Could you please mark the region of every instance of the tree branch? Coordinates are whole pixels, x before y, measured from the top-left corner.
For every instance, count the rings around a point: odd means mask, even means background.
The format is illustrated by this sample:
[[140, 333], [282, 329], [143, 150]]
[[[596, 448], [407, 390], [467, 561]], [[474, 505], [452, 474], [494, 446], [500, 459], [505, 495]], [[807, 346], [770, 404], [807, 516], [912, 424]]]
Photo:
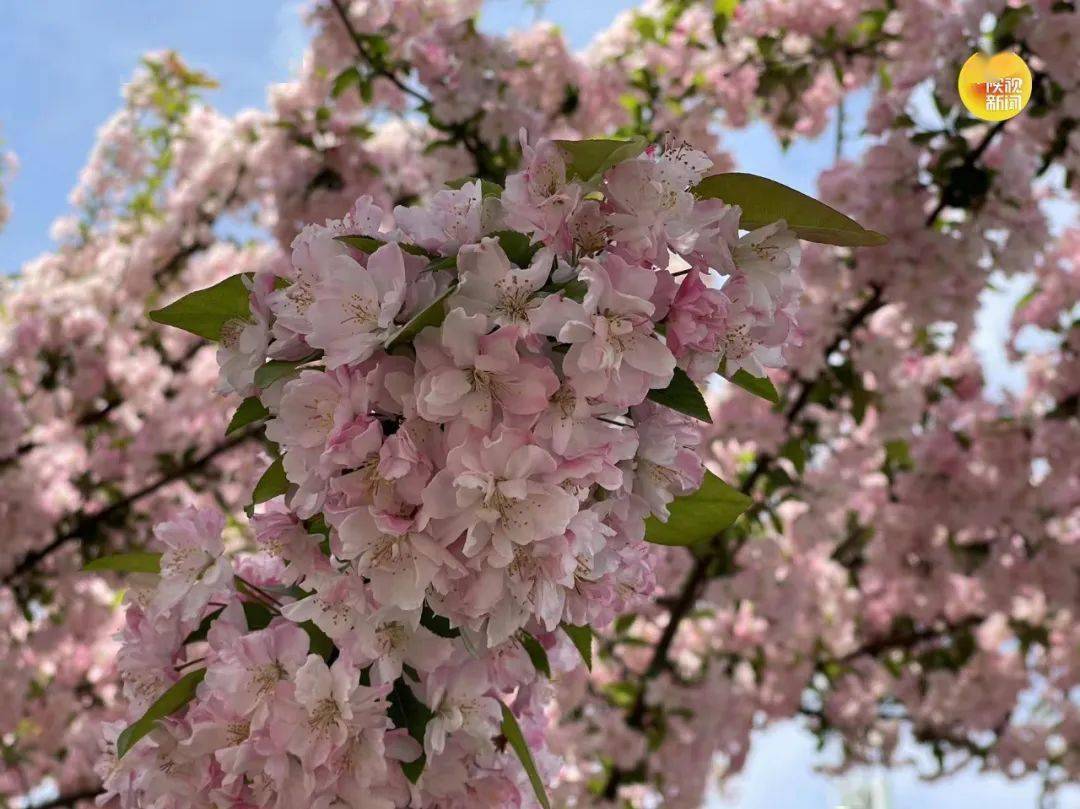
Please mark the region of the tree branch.
[[361, 57], [374, 73], [389, 81], [405, 94], [410, 96], [423, 105], [430, 106], [431, 100], [421, 93], [410, 86], [393, 72], [387, 69], [376, 61], [367, 50], [362, 37], [356, 30], [348, 16], [347, 12], [340, 0], [331, 0], [331, 5], [334, 9]]
[[85, 533], [168, 485], [202, 469], [215, 459], [254, 437], [263, 425], [255, 425], [229, 438], [197, 457], [159, 477], [146, 485], [93, 513], [77, 515], [69, 528], [58, 533], [50, 543], [42, 548], [26, 553], [0, 582], [6, 585], [11, 585], [34, 568], [39, 563], [56, 551], [70, 543], [82, 539]]
[[[1000, 121], [988, 131], [981, 142], [967, 154], [960, 167], [969, 169], [974, 167], [976, 163], [992, 142], [1003, 130], [1008, 121]], [[938, 203], [926, 218], [925, 223], [926, 227], [932, 227], [941, 213], [948, 207], [947, 196], [942, 192]]]
[[[643, 727], [647, 706], [645, 701], [646, 681], [655, 677], [669, 666], [668, 654], [682, 622], [692, 611], [710, 577], [709, 572], [714, 563], [725, 556], [731, 561], [737, 549], [727, 548], [726, 534], [722, 533], [710, 541], [709, 551], [700, 555], [681, 586], [678, 596], [671, 607], [670, 616], [646, 669], [638, 679], [635, 701], [627, 717], [627, 725], [639, 729]], [[883, 288], [879, 285], [873, 285], [868, 299], [847, 317], [834, 338], [825, 348], [823, 353], [826, 358], [839, 348], [867, 319], [883, 305]], [[796, 379], [795, 388], [798, 392], [785, 411], [785, 422], [788, 429], [795, 423], [809, 402], [810, 394], [824, 371], [812, 380]], [[762, 476], [768, 472], [775, 458], [764, 453], [758, 459], [740, 486], [742, 493], [749, 494]], [[614, 768], [602, 794], [609, 800], [614, 799], [624, 774], [622, 770]]]

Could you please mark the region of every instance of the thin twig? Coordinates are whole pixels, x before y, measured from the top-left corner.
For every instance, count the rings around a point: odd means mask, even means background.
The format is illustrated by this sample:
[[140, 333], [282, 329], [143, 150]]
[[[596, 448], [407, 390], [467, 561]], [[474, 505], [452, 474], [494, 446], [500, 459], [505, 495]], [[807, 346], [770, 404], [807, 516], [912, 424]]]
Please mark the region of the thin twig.
[[69, 528], [56, 535], [50, 543], [42, 548], [26, 553], [12, 569], [0, 582], [10, 585], [32, 570], [37, 564], [61, 548], [72, 542], [83, 539], [83, 535], [100, 524], [168, 485], [182, 479], [204, 467], [218, 457], [253, 438], [262, 425], [253, 425], [248, 429], [240, 432], [213, 447], [202, 455], [157, 478], [151, 482], [95, 512], [78, 516]]
[[412, 97], [421, 104], [427, 106], [431, 105], [431, 100], [407, 84], [392, 71], [386, 69], [376, 62], [367, 50], [362, 37], [356, 30], [340, 0], [330, 0], [332, 5], [354, 44], [361, 56], [374, 73], [389, 81], [404, 93]]
[[[972, 168], [993, 141], [1003, 130], [1008, 121], [1000, 121], [988, 131], [981, 142], [967, 154], [962, 164], [962, 168]], [[939, 216], [948, 205], [946, 196], [942, 194], [937, 204], [927, 217], [924, 224], [928, 227], [933, 226]]]

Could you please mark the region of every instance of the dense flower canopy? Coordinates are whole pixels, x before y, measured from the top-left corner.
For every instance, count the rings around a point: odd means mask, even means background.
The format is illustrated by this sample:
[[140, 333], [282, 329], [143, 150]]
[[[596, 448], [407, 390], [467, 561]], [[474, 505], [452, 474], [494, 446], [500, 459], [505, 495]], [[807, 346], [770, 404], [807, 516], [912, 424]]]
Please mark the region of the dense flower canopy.
[[[696, 806], [712, 772], [737, 773], [759, 726], [795, 715], [836, 748], [841, 764], [897, 761], [904, 734], [938, 754], [943, 773], [972, 762], [1016, 776], [1037, 773], [1050, 787], [1077, 779], [1076, 658], [1077, 406], [1077, 232], [1051, 226], [1043, 200], [1070, 197], [1078, 163], [1075, 70], [1080, 19], [1072, 2], [655, 2], [618, 20], [580, 57], [547, 25], [502, 39], [475, 29], [475, 2], [317, 3], [312, 47], [295, 81], [272, 88], [269, 110], [224, 118], [199, 100], [213, 82], [170, 54], [153, 54], [127, 90], [127, 106], [108, 123], [72, 198], [79, 214], [57, 224], [58, 250], [30, 263], [4, 293], [0, 403], [0, 516], [5, 526], [1, 686], [10, 708], [0, 722], [2, 793], [17, 796], [52, 778], [68, 804], [97, 794], [101, 721], [134, 717], [159, 695], [177, 660], [116, 656], [115, 632], [148, 657], [171, 643], [153, 620], [122, 622], [115, 575], [78, 574], [84, 561], [127, 549], [170, 550], [169, 578], [190, 572], [187, 541], [214, 560], [212, 576], [142, 603], [143, 616], [197, 614], [201, 598], [259, 601], [218, 562], [221, 541], [233, 573], [256, 585], [296, 583], [307, 571], [249, 562], [253, 548], [291, 558], [300, 537], [329, 531], [352, 569], [369, 570], [373, 604], [414, 611], [418, 594], [438, 593], [455, 563], [463, 584], [511, 554], [496, 516], [477, 505], [481, 482], [497, 476], [513, 436], [474, 453], [408, 453], [379, 418], [331, 448], [315, 429], [282, 419], [284, 396], [336, 396], [343, 409], [319, 415], [337, 427], [365, 412], [482, 430], [509, 418], [493, 397], [467, 387], [481, 355], [551, 459], [528, 458], [536, 476], [582, 440], [575, 410], [534, 409], [553, 381], [542, 373], [543, 344], [568, 346], [559, 366], [601, 399], [611, 393], [611, 357], [597, 351], [601, 309], [616, 306], [635, 336], [664, 321], [663, 346], [698, 381], [730, 352], [743, 305], [794, 332], [747, 343], [745, 371], [774, 367], [777, 405], [729, 387], [716, 396], [704, 459], [755, 502], [747, 515], [692, 551], [649, 546], [628, 601], [562, 600], [563, 618], [597, 629], [590, 673], [561, 629], [548, 634], [560, 588], [529, 624], [553, 671], [549, 684], [526, 654], [494, 690], [505, 695], [530, 678], [514, 707], [542, 769], [557, 803]], [[542, 137], [639, 136], [663, 145], [665, 133], [706, 153], [716, 172], [732, 166], [715, 132], [764, 119], [786, 141], [817, 135], [858, 88], [871, 95], [865, 153], [822, 174], [820, 196], [891, 240], [873, 251], [808, 245], [801, 256], [802, 298], [765, 272], [717, 288], [693, 271], [645, 294], [616, 259], [591, 259], [602, 235], [656, 262], [655, 248], [692, 252], [684, 210], [667, 222], [642, 194], [637, 167], [604, 184], [612, 211], [567, 184]], [[296, 618], [270, 616], [261, 636], [231, 607], [204, 643], [235, 653], [199, 692], [241, 691], [229, 677], [270, 648], [294, 685], [292, 711], [329, 701], [350, 713], [372, 762], [410, 762], [421, 745], [450, 763], [456, 745], [502, 722], [489, 702], [465, 734], [441, 721], [423, 741], [382, 727], [381, 685], [398, 679], [390, 654], [364, 686], [340, 676], [365, 658], [310, 659], [295, 626], [321, 616], [309, 601], [272, 594]], [[226, 329], [221, 361], [228, 387], [250, 395], [265, 355], [296, 362], [301, 344], [321, 350], [324, 366], [280, 387], [268, 435], [284, 452], [290, 511], [272, 505], [250, 522], [242, 510], [266, 461], [256, 418], [222, 436], [239, 396], [209, 401], [218, 373], [214, 345], [146, 321], [146, 310], [244, 271], [294, 281], [287, 290], [253, 284], [252, 328]], [[308, 516], [365, 494], [348, 458], [379, 443], [396, 483], [375, 511], [386, 532], [399, 500], [426, 508], [435, 531], [445, 519], [412, 470], [436, 456], [446, 497], [485, 516], [455, 557], [413, 555], [415, 580], [381, 569], [363, 515], [318, 527]], [[414, 277], [434, 259], [379, 245], [363, 251], [323, 237], [290, 256], [289, 246], [307, 223], [341, 219], [351, 210], [347, 233], [459, 256], [452, 338], [414, 344], [411, 386], [416, 412], [407, 414], [389, 376], [370, 380], [371, 349], [442, 289], [446, 269]], [[1029, 110], [1007, 123], [987, 126], [966, 116], [954, 92], [957, 68], [979, 46], [1020, 51], [1037, 79]], [[1004, 276], [1031, 276], [1033, 289], [1013, 318], [1009, 352], [1026, 363], [1027, 388], [1006, 396], [986, 386], [973, 337], [980, 292]], [[656, 404], [611, 400], [612, 415], [630, 408], [639, 447], [620, 450], [691, 477], [699, 462], [680, 451], [676, 467], [642, 443], [695, 444]], [[447, 190], [445, 183], [470, 175], [501, 185], [502, 227], [538, 237], [552, 266], [500, 258], [514, 246], [485, 241], [484, 186]], [[546, 290], [573, 243], [591, 297]], [[636, 390], [658, 389], [664, 367], [631, 350], [620, 355]], [[426, 704], [481, 699], [472, 680], [415, 690]], [[715, 219], [715, 239], [743, 269], [757, 237], [737, 245], [737, 222]], [[513, 634], [524, 589], [485, 590]], [[523, 801], [533, 793], [505, 745], [492, 789], [506, 778]], [[371, 310], [356, 329], [332, 317], [344, 291]], [[240, 244], [218, 222], [249, 219], [274, 238]], [[304, 294], [333, 287], [317, 324], [303, 315]], [[545, 309], [560, 305], [574, 328], [543, 331]], [[616, 472], [594, 460], [594, 487], [617, 491]], [[566, 490], [523, 488], [553, 512]], [[239, 698], [202, 719], [262, 709]], [[369, 269], [373, 286], [354, 288], [346, 261]], [[632, 493], [651, 510], [664, 507], [663, 489]], [[469, 332], [478, 317], [514, 341]], [[424, 681], [441, 663], [403, 661]], [[127, 754], [169, 742], [159, 728]], [[635, 559], [620, 556], [610, 573], [633, 574]], [[414, 654], [466, 643], [442, 637]], [[409, 787], [388, 765], [387, 789]], [[127, 575], [133, 596], [153, 586]], [[727, 276], [721, 254], [703, 264]]]
[[[558, 781], [559, 761], [544, 748], [553, 694], [547, 678], [582, 664], [573, 640], [644, 604], [654, 587], [655, 554], [643, 540], [646, 516], [667, 520], [672, 499], [698, 489], [705, 474], [695, 419], [663, 404], [679, 384], [694, 387], [680, 363], [704, 379], [722, 362], [755, 367], [780, 359], [794, 329], [799, 243], [782, 220], [738, 237], [740, 208], [693, 193], [712, 161], [684, 145], [649, 146], [631, 141], [541, 142], [525, 147], [522, 168], [506, 178], [506, 191], [473, 180], [435, 194], [427, 205], [384, 212], [365, 195], [344, 219], [306, 228], [293, 240], [290, 267], [237, 277], [250, 313], [222, 322], [219, 354], [223, 388], [249, 397], [243, 405], [266, 414], [265, 434], [281, 454], [256, 488], [255, 553], [225, 559], [222, 515], [193, 509], [157, 527], [160, 577], [128, 607], [118, 662], [133, 720], [163, 694], [202, 681], [182, 719], [158, 726], [144, 743], [124, 729], [103, 769], [106, 790], [126, 806], [161, 805], [198, 793], [203, 804], [366, 806], [515, 806], [532, 803], [528, 777], [506, 745], [515, 732], [532, 744], [545, 782]], [[155, 313], [155, 318], [201, 332], [226, 283]], [[593, 172], [589, 152], [606, 146], [612, 153]]]

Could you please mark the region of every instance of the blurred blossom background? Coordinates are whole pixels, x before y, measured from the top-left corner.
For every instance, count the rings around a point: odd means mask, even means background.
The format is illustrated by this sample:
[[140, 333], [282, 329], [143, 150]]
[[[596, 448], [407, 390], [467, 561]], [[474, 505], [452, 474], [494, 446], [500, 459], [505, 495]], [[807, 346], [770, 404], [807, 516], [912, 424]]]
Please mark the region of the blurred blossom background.
[[[184, 3], [147, 3], [142, 0], [119, 0], [90, 4], [76, 0], [7, 3], [0, 38], [0, 138], [19, 158], [4, 167], [6, 202], [12, 213], [0, 236], [0, 272], [16, 275], [23, 263], [51, 248], [50, 227], [56, 218], [70, 211], [69, 196], [94, 141], [96, 129], [121, 102], [117, 92], [144, 52], [174, 48], [191, 64], [215, 77], [221, 85], [207, 96], [225, 115], [266, 104], [267, 83], [289, 79], [308, 41], [299, 3], [264, 0], [190, 0]], [[838, 753], [827, 744], [823, 748], [793, 720], [760, 731], [745, 771], [707, 799], [710, 809], [776, 809], [955, 807], [1006, 809], [1038, 806], [1040, 785], [1035, 779], [1013, 781], [970, 768], [941, 781], [923, 781], [917, 774], [932, 767], [908, 740], [901, 747], [910, 751], [911, 766], [895, 770], [865, 770], [834, 778], [822, 771]], [[763, 122], [724, 135], [723, 142], [740, 169], [771, 177], [814, 195], [816, 176], [836, 160], [838, 143], [833, 120], [816, 139], [801, 138], [786, 148]], [[627, 0], [554, 0], [535, 3], [493, 0], [485, 4], [479, 23], [484, 31], [503, 32], [543, 19], [560, 26], [574, 48], [582, 49], [622, 11], [636, 5]], [[1009, 362], [1005, 348], [1012, 309], [1031, 287], [1030, 279], [1017, 275], [982, 294], [975, 344], [991, 389], [999, 397], [1023, 387], [1023, 369]], [[857, 158], [869, 143], [863, 134], [870, 90], [856, 92], [845, 105], [844, 136], [838, 140], [844, 156]], [[1066, 203], [1051, 206], [1051, 224], [1058, 230], [1075, 221], [1076, 211]], [[1059, 807], [1080, 807], [1080, 791], [1059, 793]]]

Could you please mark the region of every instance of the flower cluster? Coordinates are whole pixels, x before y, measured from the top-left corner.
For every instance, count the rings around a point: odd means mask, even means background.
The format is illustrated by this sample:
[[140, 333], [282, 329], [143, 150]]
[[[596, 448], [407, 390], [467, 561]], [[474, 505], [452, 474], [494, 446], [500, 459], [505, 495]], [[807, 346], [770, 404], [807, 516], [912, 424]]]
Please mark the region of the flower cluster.
[[[646, 517], [667, 518], [670, 501], [697, 489], [704, 473], [694, 419], [648, 398], [728, 365], [757, 370], [777, 362], [791, 333], [799, 245], [782, 221], [738, 237], [739, 208], [692, 193], [712, 162], [684, 144], [647, 148], [633, 141], [542, 142], [524, 146], [524, 168], [508, 177], [505, 191], [475, 181], [436, 193], [428, 205], [385, 212], [363, 197], [345, 219], [305, 229], [294, 241], [291, 267], [280, 276], [263, 271], [247, 282], [251, 316], [224, 324], [219, 354], [223, 387], [258, 398], [267, 411], [266, 436], [281, 457], [256, 490], [280, 473], [280, 493], [253, 517], [257, 553], [229, 560], [224, 554], [222, 517], [196, 510], [158, 527], [161, 579], [130, 605], [119, 661], [133, 719], [188, 677], [199, 679], [192, 704], [128, 751], [123, 733], [105, 787], [133, 807], [178, 794], [262, 806], [404, 806], [531, 806], [530, 771], [559, 772], [544, 743], [551, 690], [544, 676], [579, 665], [574, 643], [647, 599], [653, 589], [653, 553], [643, 537]], [[520, 725], [537, 758], [522, 769], [508, 746], [508, 722]], [[590, 171], [583, 156], [600, 149], [610, 154]], [[265, 369], [285, 368], [285, 376], [268, 382]]]
[[[673, 131], [706, 151], [719, 171], [733, 162], [719, 147], [728, 130], [763, 121], [793, 141], [822, 132], [850, 91], [874, 83], [864, 139], [848, 141], [865, 104], [852, 104], [837, 140], [844, 158], [821, 176], [819, 189], [833, 205], [893, 237], [885, 251], [806, 250], [797, 345], [783, 357], [791, 373], [772, 373], [783, 402], [772, 408], [738, 390], [716, 407], [709, 462], [760, 502], [707, 553], [653, 549], [654, 597], [599, 632], [592, 673], [562, 671], [546, 739], [565, 763], [553, 801], [697, 807], [712, 771], [733, 777], [756, 746], [762, 721], [797, 719], [820, 737], [841, 740], [845, 764], [907, 762], [914, 737], [953, 771], [966, 762], [1058, 783], [1077, 779], [1075, 597], [1077, 398], [1076, 235], [1056, 233], [1039, 202], [1080, 168], [1074, 77], [1080, 18], [1069, 2], [743, 0], [740, 4], [649, 0], [621, 17], [579, 54], [549, 24], [501, 37], [475, 25], [478, 1], [312, 2], [312, 43], [296, 75], [271, 88], [267, 108], [226, 118], [190, 95], [212, 83], [171, 54], [151, 54], [125, 92], [125, 109], [105, 125], [72, 197], [79, 210], [53, 228], [59, 245], [4, 281], [0, 332], [0, 521], [6, 530], [0, 562], [1, 793], [24, 803], [55, 787], [60, 805], [89, 805], [101, 786], [93, 770], [104, 721], [123, 711], [116, 664], [117, 587], [131, 582], [79, 570], [88, 559], [147, 544], [151, 526], [187, 505], [218, 506], [230, 514], [229, 552], [252, 542], [242, 508], [260, 471], [251, 424], [223, 436], [236, 396], [208, 399], [218, 370], [212, 345], [146, 321], [146, 309], [230, 275], [288, 262], [288, 246], [304, 223], [338, 216], [363, 194], [386, 211], [467, 173], [501, 183], [520, 157], [513, 135], [520, 127], [557, 137]], [[1000, 128], [971, 124], [954, 97], [956, 70], [986, 39], [1026, 54], [1039, 88], [1028, 111]], [[970, 338], [990, 270], [1034, 274], [1037, 284], [1018, 313], [1013, 355], [1028, 361], [1007, 377], [1016, 402], [980, 377]], [[711, 367], [717, 329], [680, 328], [670, 312], [663, 340], [692, 377]], [[227, 371], [246, 392], [260, 364], [256, 327]], [[239, 248], [215, 222], [223, 213], [274, 237]], [[723, 294], [736, 311], [750, 300], [688, 276], [677, 287], [684, 298]], [[934, 87], [945, 116], [927, 118], [920, 97]], [[671, 611], [688, 592], [690, 610], [671, 633]], [[553, 646], [548, 657], [554, 674], [574, 663]], [[178, 675], [165, 667], [143, 705]], [[985, 352], [990, 318], [974, 344]], [[681, 356], [680, 339], [704, 359]], [[302, 594], [272, 591], [284, 605]]]

